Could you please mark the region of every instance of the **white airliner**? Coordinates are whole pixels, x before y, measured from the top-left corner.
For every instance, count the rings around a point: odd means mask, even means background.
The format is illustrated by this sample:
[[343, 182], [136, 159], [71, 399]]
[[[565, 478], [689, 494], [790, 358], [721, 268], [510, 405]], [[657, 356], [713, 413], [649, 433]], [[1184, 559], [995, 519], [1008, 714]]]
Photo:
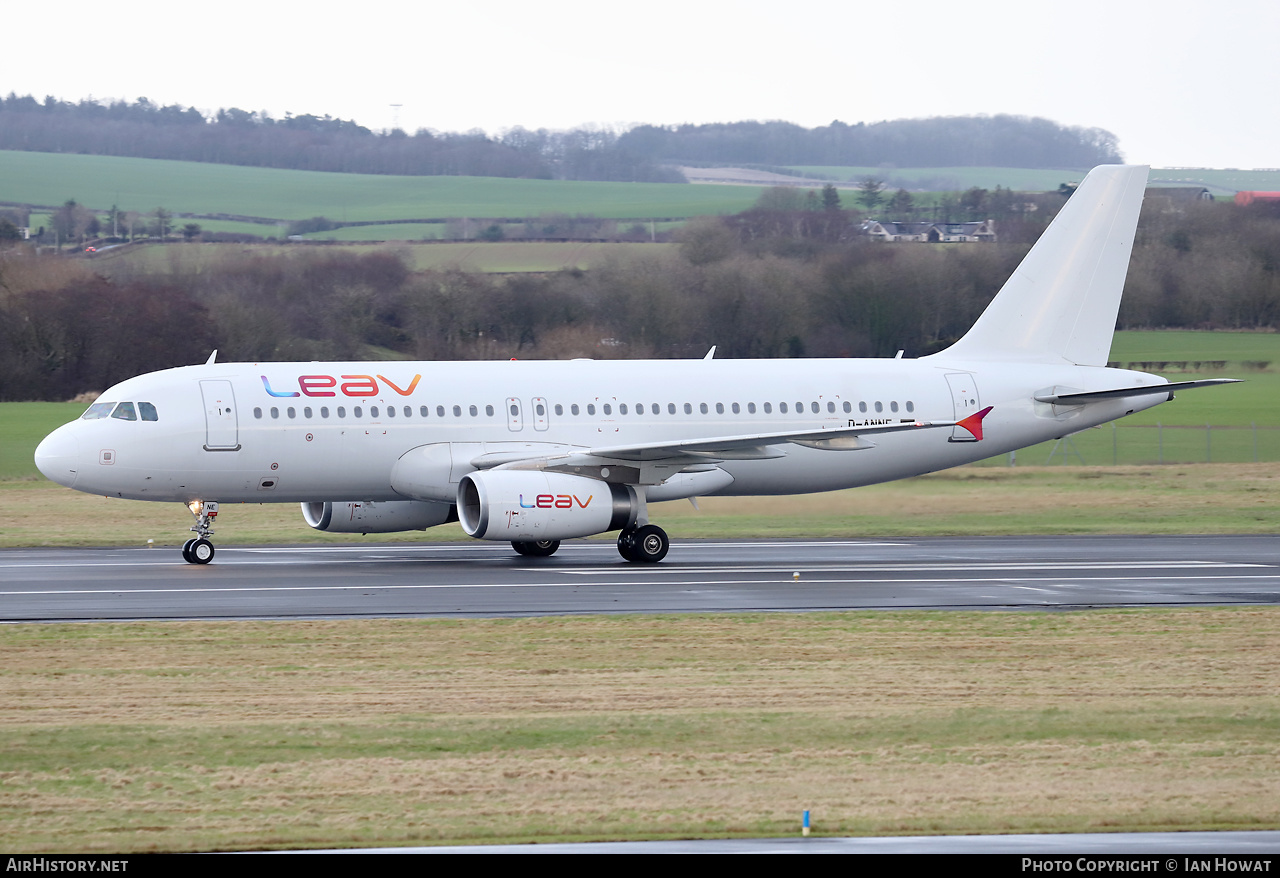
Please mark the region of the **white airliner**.
[[509, 541], [520, 555], [550, 556], [563, 540], [619, 530], [618, 551], [629, 562], [659, 562], [668, 551], [668, 535], [649, 520], [649, 503], [708, 495], [775, 495], [843, 489], [940, 470], [1067, 435], [1173, 399], [1173, 390], [1225, 381], [1168, 382], [1157, 375], [1105, 368], [1147, 177], [1147, 167], [1102, 166], [1091, 172], [969, 332], [946, 351], [917, 359], [598, 361], [215, 363], [165, 370], [124, 381], [109, 389], [81, 418], [52, 432], [36, 450], [36, 465], [50, 480], [77, 490], [116, 498], [183, 502], [197, 519], [183, 558], [200, 565], [213, 559], [212, 526], [221, 503], [300, 502], [306, 523], [323, 531], [377, 533], [422, 529], [457, 519], [472, 538]]

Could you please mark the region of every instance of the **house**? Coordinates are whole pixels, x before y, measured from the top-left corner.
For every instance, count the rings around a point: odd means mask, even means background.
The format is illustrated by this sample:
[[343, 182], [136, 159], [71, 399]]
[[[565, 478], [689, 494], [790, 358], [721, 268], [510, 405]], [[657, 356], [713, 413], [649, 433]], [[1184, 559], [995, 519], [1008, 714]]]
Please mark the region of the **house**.
[[1163, 198], [1172, 203], [1183, 203], [1191, 201], [1214, 201], [1214, 197], [1208, 188], [1201, 186], [1148, 186], [1145, 192], [1146, 199], [1157, 198]]
[[909, 241], [935, 243], [950, 243], [995, 242], [996, 238], [993, 219], [978, 222], [952, 223], [923, 221], [907, 222], [897, 222], [870, 220], [864, 222], [861, 228], [864, 234], [881, 241]]

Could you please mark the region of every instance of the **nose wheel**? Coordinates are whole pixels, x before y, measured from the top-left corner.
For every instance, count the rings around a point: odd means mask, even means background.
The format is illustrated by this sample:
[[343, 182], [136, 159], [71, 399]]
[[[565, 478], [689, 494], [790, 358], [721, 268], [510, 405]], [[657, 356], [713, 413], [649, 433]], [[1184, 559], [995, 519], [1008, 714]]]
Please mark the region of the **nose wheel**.
[[196, 533], [197, 537], [187, 540], [182, 546], [182, 557], [188, 563], [201, 565], [210, 563], [215, 554], [215, 549], [209, 538], [214, 532], [211, 526], [218, 513], [218, 503], [214, 501], [205, 501], [195, 500], [187, 504], [188, 509], [196, 519], [196, 524], [189, 529]]
[[215, 552], [212, 542], [203, 538], [193, 538], [186, 541], [182, 548], [182, 555], [185, 561], [194, 564], [207, 564], [213, 559]]
[[650, 524], [638, 528], [623, 530], [619, 535], [617, 545], [619, 553], [625, 560], [635, 563], [657, 563], [665, 557], [670, 547], [669, 539], [663, 528]]

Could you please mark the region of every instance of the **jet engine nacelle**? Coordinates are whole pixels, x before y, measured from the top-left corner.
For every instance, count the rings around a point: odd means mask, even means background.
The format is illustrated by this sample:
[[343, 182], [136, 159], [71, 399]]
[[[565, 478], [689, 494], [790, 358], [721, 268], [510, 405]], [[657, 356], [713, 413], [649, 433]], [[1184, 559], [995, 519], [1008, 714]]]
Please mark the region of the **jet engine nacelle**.
[[464, 531], [470, 536], [480, 539], [500, 541], [538, 541], [576, 538], [634, 526], [641, 508], [635, 489], [581, 476], [530, 470], [489, 470], [469, 473], [460, 479], [457, 496], [458, 515]]
[[317, 530], [340, 533], [386, 533], [413, 530], [421, 530], [457, 519], [452, 504], [423, 501], [347, 501], [343, 502], [303, 502], [301, 506], [306, 523]]

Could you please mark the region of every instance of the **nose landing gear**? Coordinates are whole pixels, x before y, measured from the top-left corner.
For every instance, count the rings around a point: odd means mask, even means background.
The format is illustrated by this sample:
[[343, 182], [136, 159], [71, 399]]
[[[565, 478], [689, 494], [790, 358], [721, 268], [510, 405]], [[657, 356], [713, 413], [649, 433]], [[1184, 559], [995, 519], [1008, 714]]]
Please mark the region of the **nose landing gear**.
[[182, 547], [182, 555], [185, 561], [194, 564], [207, 564], [213, 559], [215, 552], [214, 546], [208, 538], [214, 534], [211, 526], [218, 513], [218, 503], [214, 501], [207, 501], [194, 500], [186, 505], [196, 520], [196, 524], [189, 529], [196, 533], [197, 537], [187, 540]]

